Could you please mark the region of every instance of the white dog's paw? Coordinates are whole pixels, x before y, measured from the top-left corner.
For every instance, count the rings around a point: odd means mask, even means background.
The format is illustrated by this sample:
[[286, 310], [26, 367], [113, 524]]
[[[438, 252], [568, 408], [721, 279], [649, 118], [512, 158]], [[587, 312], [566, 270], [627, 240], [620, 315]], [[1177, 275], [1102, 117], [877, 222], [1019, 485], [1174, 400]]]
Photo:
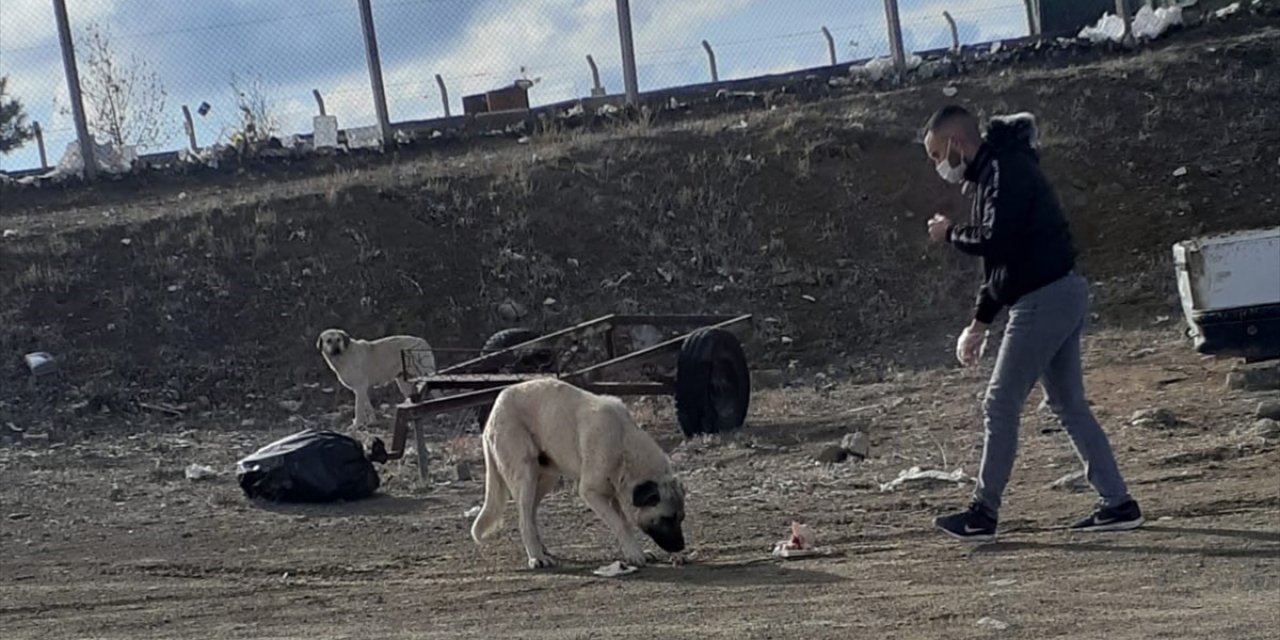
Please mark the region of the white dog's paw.
[[557, 560], [550, 555], [544, 554], [538, 557], [530, 556], [527, 562], [528, 568], [532, 570], [550, 568], [557, 566]]
[[627, 564], [637, 567], [642, 567], [651, 561], [651, 554], [641, 549], [630, 550], [624, 551], [623, 556]]

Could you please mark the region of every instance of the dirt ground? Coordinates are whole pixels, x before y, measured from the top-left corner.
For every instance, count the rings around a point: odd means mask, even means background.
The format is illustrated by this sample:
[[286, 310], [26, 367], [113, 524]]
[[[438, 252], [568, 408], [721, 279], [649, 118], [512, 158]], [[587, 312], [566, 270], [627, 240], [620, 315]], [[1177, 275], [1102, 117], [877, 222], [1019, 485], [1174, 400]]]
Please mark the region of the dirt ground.
[[[465, 483], [452, 480], [456, 461], [481, 469], [474, 436], [449, 427], [432, 432], [435, 479], [422, 483], [411, 458], [384, 466], [381, 495], [346, 506], [282, 507], [247, 504], [228, 472], [214, 480], [188, 481], [182, 471], [191, 462], [228, 470], [237, 457], [287, 432], [285, 428], [241, 427], [163, 419], [125, 429], [88, 433], [66, 445], [1, 448], [0, 623], [6, 638], [331, 638], [346, 637], [681, 638], [1272, 638], [1280, 621], [1280, 445], [1250, 432], [1254, 407], [1264, 396], [1224, 390], [1225, 363], [1192, 355], [1184, 341], [1168, 331], [1095, 335], [1088, 340], [1088, 381], [1097, 412], [1108, 428], [1124, 470], [1150, 521], [1142, 531], [1116, 534], [1071, 534], [1060, 528], [1092, 507], [1092, 494], [1048, 488], [1049, 483], [1079, 467], [1064, 434], [1029, 401], [1020, 456], [997, 543], [975, 547], [952, 542], [929, 529], [930, 517], [964, 504], [966, 485], [910, 486], [883, 493], [879, 486], [910, 466], [974, 471], [980, 440], [977, 397], [985, 371], [942, 370], [903, 374], [890, 382], [859, 386], [834, 381], [756, 392], [748, 426], [735, 438], [681, 442], [667, 401], [638, 401], [634, 412], [673, 454], [688, 484], [689, 565], [656, 565], [616, 580], [590, 574], [615, 554], [607, 533], [568, 489], [553, 494], [541, 515], [551, 549], [566, 560], [556, 571], [529, 572], [511, 525], [489, 546], [472, 544], [466, 511], [482, 500], [482, 473]], [[769, 549], [795, 518], [812, 524], [830, 555], [790, 561], [769, 558]], [[856, 428], [869, 432], [873, 453], [866, 461], [824, 466], [813, 462], [814, 452]], [[1161, 428], [1130, 424], [1134, 410], [1164, 408], [1176, 417]], [[986, 617], [1008, 626], [1001, 630], [979, 622]]]

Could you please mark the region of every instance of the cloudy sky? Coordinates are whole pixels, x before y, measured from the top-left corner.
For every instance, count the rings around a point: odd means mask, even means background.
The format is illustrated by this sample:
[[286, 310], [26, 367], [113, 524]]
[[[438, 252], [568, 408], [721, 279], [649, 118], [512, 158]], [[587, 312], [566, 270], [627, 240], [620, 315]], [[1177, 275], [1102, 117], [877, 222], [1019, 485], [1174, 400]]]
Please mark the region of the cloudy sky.
[[[342, 128], [373, 124], [374, 118], [356, 0], [203, 0], [184, 3], [167, 0], [66, 0], [74, 33], [95, 21], [106, 27], [122, 58], [144, 60], [160, 77], [167, 91], [172, 134], [165, 150], [182, 145], [180, 104], [213, 106], [207, 117], [194, 116], [200, 144], [214, 143], [236, 121], [231, 76], [260, 77], [285, 132], [309, 132], [316, 109], [310, 90], [319, 89]], [[530, 93], [535, 104], [588, 95], [592, 86], [585, 55], [593, 54], [610, 93], [622, 90], [614, 0], [372, 0], [392, 121], [434, 117], [444, 114], [434, 74], [445, 76], [454, 113], [461, 113], [461, 96], [509, 84], [523, 73], [541, 80]], [[722, 80], [827, 64], [826, 44], [819, 30], [824, 24], [833, 32], [841, 62], [881, 55], [887, 51], [882, 0], [631, 0], [641, 90], [706, 81], [710, 78], [700, 41], [707, 38], [715, 48]], [[67, 95], [50, 0], [0, 0], [0, 75], [9, 76], [8, 92], [24, 101], [31, 119], [42, 123], [52, 164], [75, 137], [70, 117], [60, 112]], [[900, 0], [906, 45], [915, 50], [946, 46], [950, 36], [941, 12], [948, 9], [958, 21], [962, 41], [974, 42], [1026, 35], [1023, 0]], [[39, 157], [33, 144], [0, 159], [0, 168], [17, 169], [38, 166]]]

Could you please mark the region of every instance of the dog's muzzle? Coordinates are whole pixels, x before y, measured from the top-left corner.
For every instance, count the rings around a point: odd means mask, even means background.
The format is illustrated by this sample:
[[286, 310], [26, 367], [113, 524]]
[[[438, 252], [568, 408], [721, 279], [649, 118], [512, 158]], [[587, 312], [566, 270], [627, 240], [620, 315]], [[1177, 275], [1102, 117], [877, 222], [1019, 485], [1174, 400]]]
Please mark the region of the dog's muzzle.
[[672, 526], [658, 525], [645, 530], [645, 533], [651, 537], [660, 548], [669, 553], [677, 553], [685, 550], [685, 542], [682, 530], [679, 525]]

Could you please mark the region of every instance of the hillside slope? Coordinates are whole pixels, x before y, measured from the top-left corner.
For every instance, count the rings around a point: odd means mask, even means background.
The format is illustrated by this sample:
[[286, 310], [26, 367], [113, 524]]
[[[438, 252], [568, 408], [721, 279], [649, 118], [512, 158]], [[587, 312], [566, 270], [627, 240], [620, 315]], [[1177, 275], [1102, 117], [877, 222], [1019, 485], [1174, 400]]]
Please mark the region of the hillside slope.
[[[755, 313], [757, 338], [750, 355], [758, 366], [781, 366], [792, 360], [864, 369], [945, 363], [974, 291], [977, 265], [925, 243], [924, 221], [937, 210], [963, 215], [964, 201], [937, 179], [915, 140], [920, 123], [943, 101], [942, 83], [883, 93], [852, 93], [815, 102], [592, 132], [543, 132], [524, 145], [496, 139], [474, 147], [360, 166], [335, 162], [321, 175], [246, 175], [202, 186], [199, 180], [132, 188], [127, 201], [109, 189], [7, 198], [0, 226], [18, 233], [0, 242], [0, 398], [11, 411], [36, 411], [60, 391], [30, 390], [20, 354], [41, 349], [64, 357], [73, 387], [113, 398], [159, 396], [177, 402], [240, 403], [245, 391], [267, 394], [330, 378], [313, 346], [318, 331], [336, 325], [365, 338], [394, 331], [421, 334], [439, 347], [475, 347], [491, 332], [513, 323], [498, 312], [506, 300], [528, 313], [517, 323], [548, 330], [610, 311]], [[959, 99], [987, 114], [1031, 110], [1042, 121], [1044, 164], [1056, 182], [1081, 246], [1083, 268], [1096, 284], [1099, 323], [1146, 323], [1177, 313], [1168, 245], [1190, 235], [1280, 220], [1280, 69], [1280, 27], [1271, 24], [1247, 35], [1190, 36], [1159, 50], [1074, 67], [1023, 69], [955, 80]]]

